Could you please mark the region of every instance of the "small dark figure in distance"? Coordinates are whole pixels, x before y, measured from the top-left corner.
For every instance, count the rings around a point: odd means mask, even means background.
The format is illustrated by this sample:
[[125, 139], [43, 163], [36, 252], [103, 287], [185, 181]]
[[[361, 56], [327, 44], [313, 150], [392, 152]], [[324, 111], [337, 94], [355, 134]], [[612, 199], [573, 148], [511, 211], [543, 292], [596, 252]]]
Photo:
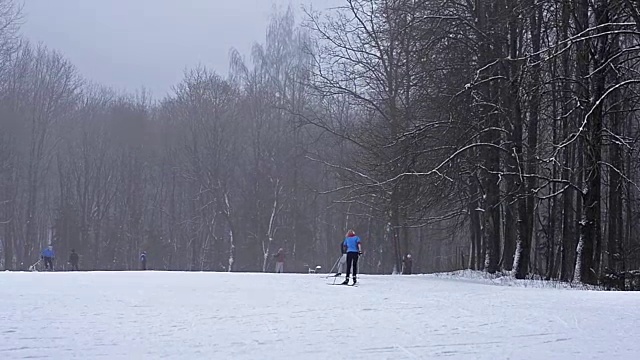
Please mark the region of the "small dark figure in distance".
[[52, 246], [50, 244], [48, 247], [43, 250], [41, 254], [41, 258], [44, 262], [45, 266], [45, 270], [53, 271], [54, 270], [53, 265], [53, 261], [55, 258], [55, 253]]
[[349, 230], [346, 235], [346, 237], [343, 244], [346, 249], [347, 256], [347, 260], [346, 279], [342, 284], [346, 285], [348, 284], [351, 271], [353, 271], [353, 285], [355, 285], [357, 281], [358, 263], [358, 257], [362, 254], [361, 245], [361, 241], [359, 237], [355, 234], [354, 230]]
[[273, 255], [276, 260], [275, 267], [275, 272], [278, 273], [283, 273], [284, 271], [285, 254], [283, 248], [280, 248], [277, 253]]
[[146, 267], [147, 259], [147, 255], [146, 251], [143, 251], [140, 256], [141, 270], [146, 270], [147, 266]]
[[71, 271], [79, 271], [78, 262], [79, 264], [79, 256], [75, 251], [75, 249], [72, 249], [69, 258], [69, 262], [71, 266]]
[[403, 262], [402, 274], [408, 275], [412, 274], [412, 259], [411, 254], [408, 254], [404, 257]]

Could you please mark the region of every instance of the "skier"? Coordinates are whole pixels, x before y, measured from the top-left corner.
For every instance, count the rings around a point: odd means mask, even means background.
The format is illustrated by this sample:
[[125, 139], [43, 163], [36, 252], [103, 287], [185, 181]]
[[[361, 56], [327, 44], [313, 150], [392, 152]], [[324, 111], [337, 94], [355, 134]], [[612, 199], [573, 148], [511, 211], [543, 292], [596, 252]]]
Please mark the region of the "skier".
[[273, 255], [276, 259], [275, 270], [276, 273], [283, 273], [284, 271], [285, 254], [283, 248], [279, 248], [278, 252], [277, 253]]
[[141, 270], [146, 270], [147, 256], [147, 255], [146, 251], [143, 251], [140, 256], [141, 268]]
[[46, 271], [47, 270], [52, 271], [54, 270], [53, 265], [53, 261], [55, 258], [55, 253], [52, 246], [50, 244], [48, 247], [43, 250], [41, 254], [41, 258], [44, 262]]
[[347, 255], [347, 259], [346, 280], [341, 284], [347, 285], [349, 281], [350, 272], [353, 264], [353, 285], [355, 285], [357, 281], [358, 259], [362, 253], [361, 246], [361, 241], [359, 237], [355, 234], [354, 230], [349, 230], [345, 239], [343, 243], [346, 248]]
[[337, 277], [341, 276], [347, 261], [347, 250], [344, 241], [340, 243], [341, 253], [342, 254], [339, 260], [338, 259], [337, 269], [337, 273], [333, 276]]
[[72, 249], [69, 258], [69, 262], [71, 265], [71, 271], [79, 271], [78, 265], [79, 261], [79, 257], [77, 253], [76, 254], [75, 249]]
[[412, 258], [410, 253], [409, 253], [404, 257], [403, 262], [402, 274], [408, 275], [412, 274]]

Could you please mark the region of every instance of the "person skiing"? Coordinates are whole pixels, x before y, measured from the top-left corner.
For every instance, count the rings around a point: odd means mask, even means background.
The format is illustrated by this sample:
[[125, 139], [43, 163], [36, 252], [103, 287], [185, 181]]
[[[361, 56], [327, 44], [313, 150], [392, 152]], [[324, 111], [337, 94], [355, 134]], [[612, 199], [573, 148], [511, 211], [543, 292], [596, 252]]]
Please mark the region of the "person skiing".
[[273, 255], [276, 259], [275, 270], [276, 273], [283, 273], [284, 271], [285, 254], [283, 248], [279, 248], [278, 252], [277, 253]]
[[337, 273], [333, 277], [337, 277], [341, 276], [344, 271], [344, 268], [347, 261], [347, 255], [346, 246], [344, 245], [344, 241], [340, 243], [341, 253], [342, 254], [339, 260], [338, 259], [337, 269]]
[[55, 253], [53, 249], [52, 245], [50, 245], [44, 249], [41, 254], [41, 258], [44, 262], [45, 266], [45, 270], [53, 271], [54, 270], [53, 265], [53, 261], [55, 258]]
[[79, 261], [79, 257], [77, 253], [76, 254], [75, 249], [72, 249], [69, 258], [69, 262], [71, 265], [71, 271], [79, 271], [78, 265]]
[[357, 281], [358, 261], [359, 255], [362, 255], [361, 242], [360, 238], [356, 235], [354, 230], [349, 230], [346, 235], [343, 245], [346, 249], [347, 257], [347, 263], [346, 276], [345, 281], [341, 284], [347, 285], [349, 281], [350, 274], [353, 266], [353, 285], [355, 285]]
[[402, 274], [408, 275], [412, 274], [412, 258], [410, 253], [408, 253], [403, 259], [403, 263]]
[[147, 256], [147, 255], [146, 251], [143, 251], [140, 256], [141, 268], [141, 270], [146, 270]]

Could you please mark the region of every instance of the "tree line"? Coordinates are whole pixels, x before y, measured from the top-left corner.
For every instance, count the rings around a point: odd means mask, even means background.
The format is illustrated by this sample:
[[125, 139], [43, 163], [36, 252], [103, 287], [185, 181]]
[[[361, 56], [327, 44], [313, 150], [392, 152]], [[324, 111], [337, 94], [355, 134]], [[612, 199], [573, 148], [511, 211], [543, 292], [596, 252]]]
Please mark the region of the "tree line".
[[640, 11], [637, 2], [622, 0], [345, 0], [343, 5], [320, 13], [309, 10], [297, 21], [292, 8], [274, 12], [263, 43], [256, 44], [247, 58], [233, 49], [228, 77], [202, 67], [189, 70], [170, 96], [155, 101], [143, 93], [122, 94], [84, 80], [61, 54], [19, 38], [19, 9], [10, 0], [0, 0], [0, 260], [5, 269], [25, 269], [49, 242], [62, 252], [75, 247], [88, 269], [135, 269], [139, 251], [147, 250], [151, 265], [158, 269], [232, 271], [271, 271], [272, 255], [280, 246], [287, 251], [290, 271], [305, 271], [305, 266], [330, 268], [339, 253], [339, 242], [351, 227], [364, 239], [363, 271], [384, 274], [400, 269], [404, 255], [412, 253], [415, 271], [426, 272], [470, 268], [494, 273], [507, 271], [519, 278], [539, 277], [597, 284], [613, 275], [639, 268], [637, 163], [637, 106]]

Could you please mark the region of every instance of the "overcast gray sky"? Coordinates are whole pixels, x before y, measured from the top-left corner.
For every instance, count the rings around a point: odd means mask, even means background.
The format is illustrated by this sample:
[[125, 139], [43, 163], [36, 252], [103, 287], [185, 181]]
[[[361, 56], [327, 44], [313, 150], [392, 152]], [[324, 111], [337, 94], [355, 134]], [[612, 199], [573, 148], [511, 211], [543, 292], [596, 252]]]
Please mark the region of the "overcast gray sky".
[[25, 23], [21, 31], [29, 39], [37, 43], [41, 42], [62, 53], [74, 64], [85, 78], [121, 90], [134, 91], [145, 87], [157, 98], [163, 97], [176, 84], [181, 80], [184, 70], [202, 64], [226, 76], [228, 69], [228, 56], [230, 47], [234, 47], [247, 57], [254, 41], [263, 42], [266, 26], [274, 5], [285, 8], [289, 3], [297, 9], [303, 4], [319, 9], [339, 4], [341, 0], [24, 0]]

